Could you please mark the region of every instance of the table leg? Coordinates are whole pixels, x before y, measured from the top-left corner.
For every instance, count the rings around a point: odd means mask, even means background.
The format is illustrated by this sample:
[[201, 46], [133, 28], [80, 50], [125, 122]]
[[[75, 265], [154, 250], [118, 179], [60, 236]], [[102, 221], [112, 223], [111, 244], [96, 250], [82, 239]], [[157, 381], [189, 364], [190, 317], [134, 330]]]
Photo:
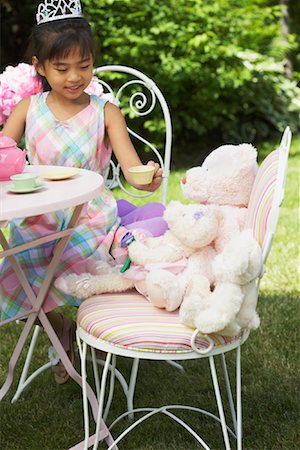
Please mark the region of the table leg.
[[[60, 358], [70, 376], [81, 386], [82, 384], [81, 377], [74, 368], [51, 325], [46, 315], [41, 308], [53, 278], [57, 266], [70, 237], [70, 235], [66, 235], [61, 238], [55, 247], [52, 259], [48, 267], [47, 274], [36, 297], [19, 263], [14, 255], [7, 256], [32, 306], [32, 312], [27, 320], [25, 325], [9, 363], [9, 372], [6, 380], [0, 391], [0, 400], [4, 397], [12, 383], [16, 365], [30, 331], [38, 317], [44, 329], [53, 345], [57, 351]], [[88, 385], [88, 398], [90, 402], [94, 418], [98, 417], [96, 412], [98, 408], [98, 403], [92, 389]], [[75, 209], [68, 225], [68, 229], [72, 229], [76, 224], [79, 218], [83, 205], [78, 205]], [[4, 250], [9, 250], [9, 246], [1, 230], [0, 231], [0, 242]], [[30, 249], [36, 245], [34, 241], [28, 244]], [[56, 240], [56, 233], [53, 233], [53, 240]]]
[[[82, 378], [76, 370], [67, 355], [61, 343], [52, 327], [46, 314], [41, 310], [38, 317], [43, 327], [60, 358], [67, 371], [71, 377], [75, 381], [82, 387]], [[88, 384], [87, 388], [88, 396], [95, 421], [97, 417], [98, 402], [94, 393], [90, 386]]]
[[[36, 297], [19, 263], [13, 254], [8, 258], [20, 282], [32, 305], [33, 305], [32, 312], [26, 321], [25, 325], [19, 338], [17, 344], [11, 357], [9, 363], [9, 368], [8, 372], [7, 377], [0, 391], [0, 402], [8, 391], [13, 381], [16, 365], [18, 361], [23, 348], [25, 344], [27, 338], [36, 320], [38, 313], [35, 309], [34, 305]], [[0, 243], [4, 250], [9, 249], [9, 246], [0, 228]]]
[[35, 322], [37, 314], [32, 314], [27, 320], [18, 341], [16, 346], [10, 359], [8, 369], [8, 373], [5, 381], [3, 385], [0, 390], [0, 402], [8, 391], [13, 381], [16, 365], [28, 336], [31, 330], [31, 329]]

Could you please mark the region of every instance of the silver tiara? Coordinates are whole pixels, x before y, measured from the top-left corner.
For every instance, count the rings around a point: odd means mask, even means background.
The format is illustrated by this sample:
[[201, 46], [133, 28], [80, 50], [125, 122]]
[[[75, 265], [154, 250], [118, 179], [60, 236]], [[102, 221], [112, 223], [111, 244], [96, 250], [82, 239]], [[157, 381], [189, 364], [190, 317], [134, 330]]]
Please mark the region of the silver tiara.
[[45, 0], [37, 7], [36, 20], [38, 25], [44, 23], [56, 20], [70, 18], [82, 17], [82, 10], [80, 0]]

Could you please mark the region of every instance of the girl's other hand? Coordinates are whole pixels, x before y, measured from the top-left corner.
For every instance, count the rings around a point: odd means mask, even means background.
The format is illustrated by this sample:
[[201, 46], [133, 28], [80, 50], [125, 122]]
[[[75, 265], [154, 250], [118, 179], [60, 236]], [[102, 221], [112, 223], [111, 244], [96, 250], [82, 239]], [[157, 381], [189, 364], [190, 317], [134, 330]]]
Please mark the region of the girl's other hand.
[[154, 166], [155, 168], [154, 174], [153, 177], [152, 182], [147, 185], [143, 186], [143, 190], [150, 191], [148, 192], [153, 192], [157, 190], [160, 187], [162, 180], [163, 171], [159, 164], [151, 160], [152, 161], [148, 161], [147, 165]]

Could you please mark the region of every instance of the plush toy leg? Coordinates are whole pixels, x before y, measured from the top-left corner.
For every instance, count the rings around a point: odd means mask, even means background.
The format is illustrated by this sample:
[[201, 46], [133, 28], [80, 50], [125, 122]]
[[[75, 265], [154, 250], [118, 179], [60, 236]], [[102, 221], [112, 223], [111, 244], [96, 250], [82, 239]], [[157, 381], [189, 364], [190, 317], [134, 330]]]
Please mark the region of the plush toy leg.
[[260, 324], [260, 320], [256, 310], [258, 295], [258, 291], [256, 281], [253, 281], [242, 288], [244, 295], [244, 300], [236, 319], [242, 329], [247, 329], [249, 330], [258, 328]]
[[262, 267], [262, 254], [261, 249], [257, 242], [253, 237], [251, 230], [244, 230], [228, 242], [221, 253], [217, 255], [212, 264], [214, 274], [216, 279], [221, 282], [228, 283], [235, 283], [241, 285], [247, 284], [258, 276]]
[[63, 277], [58, 278], [55, 282], [55, 287], [65, 293], [81, 299], [84, 299], [96, 294], [100, 294], [110, 292], [121, 292], [131, 288], [134, 286], [133, 281], [126, 278], [117, 272], [115, 273], [111, 273], [100, 275], [93, 275], [89, 273], [84, 273], [79, 275], [73, 274]]
[[230, 336], [234, 336], [238, 334], [241, 330], [249, 330], [258, 328], [260, 321], [259, 317], [256, 311], [256, 307], [257, 303], [258, 293], [256, 281], [252, 281], [252, 282], [246, 285], [241, 287], [244, 295], [244, 299], [240, 309], [234, 320], [220, 332], [223, 335]]
[[183, 301], [179, 313], [181, 321], [186, 325], [192, 327], [196, 327], [195, 320], [197, 316], [199, 310], [204, 310], [208, 308], [210, 303], [210, 294], [211, 294], [209, 281], [205, 276], [199, 275], [190, 282], [188, 287]]
[[241, 307], [244, 297], [242, 290], [238, 285], [227, 283], [219, 283], [209, 296], [206, 309], [199, 308], [196, 313], [195, 324], [198, 329], [204, 333], [209, 333], [220, 332], [234, 320]]
[[156, 306], [160, 308], [165, 308], [169, 311], [173, 311], [179, 307], [182, 301], [185, 287], [180, 284], [180, 275], [176, 275], [166, 270], [158, 269], [150, 271], [146, 278], [146, 284], [147, 298]]

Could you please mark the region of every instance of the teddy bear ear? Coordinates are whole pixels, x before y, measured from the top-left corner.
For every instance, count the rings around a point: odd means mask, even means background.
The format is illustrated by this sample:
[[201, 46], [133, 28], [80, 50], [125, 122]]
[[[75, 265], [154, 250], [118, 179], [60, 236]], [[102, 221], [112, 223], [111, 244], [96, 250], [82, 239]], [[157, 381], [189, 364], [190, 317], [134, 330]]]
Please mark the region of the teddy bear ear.
[[255, 147], [251, 144], [246, 143], [242, 143], [237, 146], [237, 149], [239, 153], [240, 164], [246, 167], [253, 166], [251, 165], [256, 164], [257, 156], [257, 151]]

